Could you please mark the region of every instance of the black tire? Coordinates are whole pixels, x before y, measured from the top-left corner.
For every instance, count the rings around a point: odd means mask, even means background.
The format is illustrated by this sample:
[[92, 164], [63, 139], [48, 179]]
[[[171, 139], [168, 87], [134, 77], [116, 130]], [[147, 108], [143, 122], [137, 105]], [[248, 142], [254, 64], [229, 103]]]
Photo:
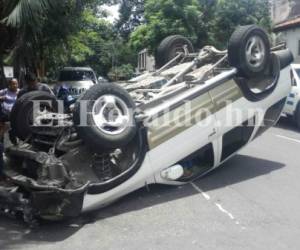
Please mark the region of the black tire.
[[[111, 83], [102, 83], [94, 86], [85, 93], [77, 102], [75, 106], [73, 117], [75, 126], [80, 138], [84, 141], [87, 146], [96, 151], [103, 149], [110, 149], [119, 148], [125, 146], [135, 137], [137, 129], [137, 125], [135, 120], [134, 115], [135, 104], [128, 92], [119, 86], [115, 84]], [[114, 135], [106, 133], [97, 126], [95, 121], [93, 117], [93, 111], [96, 101], [106, 95], [110, 95], [115, 97], [121, 100], [125, 103], [126, 107], [129, 111], [129, 126], [126, 126], [122, 132]], [[81, 109], [83, 109], [82, 104], [86, 105], [86, 124], [81, 124], [81, 117], [80, 113]]]
[[16, 120], [18, 116], [18, 114], [20, 110], [20, 108], [26, 100], [27, 98], [28, 100], [28, 95], [24, 94], [26, 95], [23, 95], [19, 98], [17, 100], [13, 107], [11, 112], [10, 115], [11, 127], [14, 134], [17, 129], [18, 125]]
[[[269, 72], [261, 76], [253, 78], [237, 77], [235, 80], [239, 86], [245, 98], [252, 102], [255, 102], [260, 101], [264, 99], [274, 92], [277, 86], [280, 75], [280, 62], [278, 57], [276, 54], [272, 53], [271, 55], [269, 68]], [[268, 85], [264, 85], [266, 89], [259, 91], [261, 92], [254, 92], [251, 86], [253, 82], [259, 83], [260, 82], [269, 82], [269, 84]]]
[[291, 64], [294, 60], [294, 57], [292, 53], [289, 49], [284, 49], [286, 50], [275, 51], [274, 54], [276, 54], [278, 56], [280, 63], [280, 68], [281, 70], [285, 68]]
[[[255, 25], [249, 25], [247, 26], [242, 26], [238, 27], [232, 35], [229, 41], [228, 50], [228, 59], [231, 66], [236, 67], [239, 71], [239, 75], [245, 77], [249, 78], [259, 76], [263, 74], [267, 69], [269, 65], [270, 61], [270, 43], [267, 34], [264, 30], [259, 27]], [[256, 63], [256, 64], [247, 57], [246, 52], [248, 48], [250, 39], [254, 37], [259, 37], [260, 41], [260, 45], [265, 51], [264, 55], [261, 61]]]
[[[18, 99], [12, 110], [10, 118], [12, 131], [15, 136], [22, 140], [26, 140], [32, 133], [32, 128], [33, 122], [32, 124], [33, 112], [33, 101], [41, 101], [40, 106], [52, 112], [57, 112], [58, 106], [57, 100], [55, 96], [43, 91], [34, 91], [23, 95], [23, 96]], [[49, 103], [50, 100], [50, 105]]]
[[194, 53], [194, 48], [190, 40], [180, 35], [172, 35], [174, 36], [169, 36], [167, 37], [162, 41], [157, 49], [156, 54], [156, 68], [160, 68], [167, 63], [172, 59], [178, 55], [176, 54], [180, 51], [184, 52], [183, 48], [185, 44], [186, 45], [189, 52], [190, 53]]

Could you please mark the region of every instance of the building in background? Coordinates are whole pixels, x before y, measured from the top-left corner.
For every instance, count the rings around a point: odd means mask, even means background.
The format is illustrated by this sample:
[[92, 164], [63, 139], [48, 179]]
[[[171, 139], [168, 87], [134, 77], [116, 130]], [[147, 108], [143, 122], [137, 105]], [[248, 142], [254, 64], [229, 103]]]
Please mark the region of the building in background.
[[297, 17], [300, 15], [300, 1], [298, 0], [270, 0], [271, 15], [273, 22], [275, 25], [286, 21]]
[[281, 42], [285, 42], [287, 46], [292, 52], [295, 58], [295, 63], [300, 63], [300, 1], [296, 0], [271, 0], [271, 14], [274, 25], [274, 31], [277, 36], [277, 43]]

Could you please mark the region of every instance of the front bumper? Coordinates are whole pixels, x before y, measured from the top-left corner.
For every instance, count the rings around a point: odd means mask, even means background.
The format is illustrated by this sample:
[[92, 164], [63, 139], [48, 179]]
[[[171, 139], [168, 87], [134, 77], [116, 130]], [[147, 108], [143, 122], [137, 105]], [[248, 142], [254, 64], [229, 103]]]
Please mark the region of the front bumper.
[[[20, 182], [20, 175], [17, 182], [15, 178], [9, 181], [11, 182], [5, 184], [9, 187], [4, 186], [0, 187], [0, 212], [8, 216], [22, 218], [26, 223], [31, 224], [35, 223], [36, 219], [42, 219], [54, 221], [75, 217], [81, 214], [83, 204], [83, 200], [86, 192], [87, 186], [84, 186], [79, 189], [65, 192], [63, 191], [47, 189], [42, 190], [34, 189], [31, 185], [31, 181], [25, 177], [23, 183]], [[28, 194], [27, 196], [23, 189], [28, 189]]]
[[22, 173], [22, 169], [16, 173], [13, 169], [14, 162], [10, 162], [11, 165], [6, 173], [8, 177], [7, 181], [0, 183], [0, 211], [6, 215], [17, 217], [22, 216], [25, 222], [31, 224], [37, 219], [55, 220], [60, 220], [77, 216], [82, 212], [83, 200], [90, 183], [83, 184], [76, 182], [66, 170], [64, 164], [58, 159], [51, 155], [45, 153], [37, 152], [31, 150], [14, 147], [7, 150], [7, 156], [13, 159], [21, 157], [25, 157], [28, 161], [32, 169], [35, 163], [39, 163], [43, 165], [42, 172], [39, 179], [36, 180]]

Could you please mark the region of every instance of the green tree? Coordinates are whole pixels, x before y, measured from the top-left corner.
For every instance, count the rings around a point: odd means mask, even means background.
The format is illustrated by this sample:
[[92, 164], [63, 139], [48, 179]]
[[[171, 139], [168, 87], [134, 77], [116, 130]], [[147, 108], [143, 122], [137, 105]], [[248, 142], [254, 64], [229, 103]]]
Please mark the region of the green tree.
[[[77, 0], [4, 0], [4, 23], [9, 27], [16, 29], [18, 34], [14, 43], [14, 47], [11, 53], [10, 58], [18, 68], [21, 67], [37, 71], [40, 76], [45, 76], [47, 64], [47, 54], [50, 55], [51, 51], [61, 51], [64, 47], [67, 51], [67, 42], [70, 36], [77, 31], [80, 24], [82, 13], [87, 9], [91, 9], [96, 10], [99, 4], [103, 4], [107, 0], [89, 0], [85, 1]], [[59, 45], [61, 48], [57, 48]]]
[[134, 67], [130, 64], [124, 64], [120, 66], [118, 66], [116, 67], [111, 69], [111, 70], [108, 74], [109, 79], [113, 81], [127, 80], [133, 77], [134, 71]]
[[136, 60], [135, 54], [128, 45], [128, 43], [118, 33], [113, 25], [102, 19], [96, 18], [90, 10], [86, 10], [82, 16], [78, 31], [68, 37], [67, 47], [68, 53], [63, 53], [69, 55], [64, 61], [64, 64], [67, 64], [75, 66], [89, 66], [96, 70], [99, 75], [106, 76], [111, 69], [128, 63], [135, 64]]
[[168, 35], [179, 34], [183, 35], [189, 38], [198, 48], [208, 44], [214, 45], [221, 48], [226, 47], [228, 39], [237, 25], [243, 25], [256, 23], [270, 31], [271, 24], [269, 10], [268, 0], [145, 0], [145, 23], [140, 26], [131, 34], [130, 41], [131, 46], [137, 51], [146, 47], [152, 52], [154, 52], [159, 43]]
[[201, 17], [203, 13], [202, 8], [197, 0], [147, 0], [145, 3], [145, 19], [146, 23], [138, 27], [131, 35], [131, 45], [137, 50], [147, 47], [153, 52], [161, 40], [167, 36], [173, 34], [181, 34], [189, 38], [194, 42], [196, 42], [201, 34], [204, 30], [204, 24], [202, 21]]
[[[0, 24], [0, 72], [0, 88], [4, 87], [5, 83], [5, 78], [3, 68], [4, 64], [4, 60], [9, 50], [12, 49], [13, 43], [16, 36], [16, 32], [12, 29], [8, 27], [4, 24], [1, 21]], [[0, 20], [1, 20], [5, 17], [4, 10], [4, 0], [0, 0]]]
[[129, 35], [134, 31], [136, 27], [140, 26], [144, 21], [144, 0], [121, 0], [120, 7], [120, 16], [118, 21], [116, 24], [116, 26], [118, 30], [123, 38], [128, 39]]
[[209, 22], [209, 36], [208, 42], [213, 44], [218, 47], [225, 48], [230, 37], [232, 33], [235, 29], [237, 25], [257, 24], [262, 27], [264, 27], [267, 31], [271, 32], [271, 24], [269, 0], [218, 0], [214, 12], [215, 12], [213, 18]]

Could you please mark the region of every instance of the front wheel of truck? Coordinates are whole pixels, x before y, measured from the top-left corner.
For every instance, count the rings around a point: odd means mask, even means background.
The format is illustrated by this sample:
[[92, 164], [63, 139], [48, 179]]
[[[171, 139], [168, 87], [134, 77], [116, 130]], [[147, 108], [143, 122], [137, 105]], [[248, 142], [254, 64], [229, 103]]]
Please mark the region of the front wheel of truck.
[[270, 62], [270, 44], [267, 33], [262, 29], [255, 25], [239, 26], [233, 34], [230, 39], [228, 47], [228, 57], [230, 65], [238, 69], [239, 73], [242, 77], [250, 78], [259, 76], [265, 73], [269, 66]]
[[107, 83], [103, 84], [97, 84], [90, 89], [79, 99], [75, 105], [75, 108], [73, 116], [75, 126], [80, 138], [84, 140], [87, 146], [97, 151], [103, 149], [112, 149], [126, 146], [135, 137], [137, 130], [137, 124], [134, 116], [135, 108], [135, 104], [128, 92], [118, 85], [111, 83]]

